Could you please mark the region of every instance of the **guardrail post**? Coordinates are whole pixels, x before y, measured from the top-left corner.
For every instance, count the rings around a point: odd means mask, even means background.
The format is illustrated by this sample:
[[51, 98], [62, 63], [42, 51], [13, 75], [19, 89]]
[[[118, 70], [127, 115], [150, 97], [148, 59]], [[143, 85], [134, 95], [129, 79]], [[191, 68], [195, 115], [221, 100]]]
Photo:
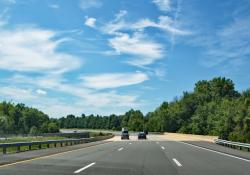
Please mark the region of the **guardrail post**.
[[[6, 154], [9, 147], [13, 147], [16, 148], [16, 152], [21, 152], [21, 146], [29, 147], [28, 148], [28, 150], [32, 150], [32, 146], [34, 145], [38, 146], [38, 149], [42, 149], [43, 147], [44, 146], [48, 148], [55, 146], [53, 147], [55, 147], [59, 146], [57, 144], [62, 147], [65, 146], [74, 145], [83, 143], [87, 143], [92, 141], [101, 140], [108, 138], [109, 137], [97, 137], [97, 138], [79, 139], [73, 139], [55, 140], [44, 141], [32, 142], [20, 142], [16, 143], [0, 144], [0, 145], [2, 149], [3, 154]], [[51, 145], [53, 146], [50, 146]]]
[[7, 152], [6, 147], [3, 147], [3, 154], [7, 154], [5, 153]]

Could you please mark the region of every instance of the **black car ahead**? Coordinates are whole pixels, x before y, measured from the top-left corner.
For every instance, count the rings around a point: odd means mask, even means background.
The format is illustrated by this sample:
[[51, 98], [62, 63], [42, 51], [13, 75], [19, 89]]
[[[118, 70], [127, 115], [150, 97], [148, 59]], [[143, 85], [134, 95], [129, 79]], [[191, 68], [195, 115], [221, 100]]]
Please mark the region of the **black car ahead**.
[[129, 139], [129, 135], [128, 131], [122, 131], [121, 137], [122, 141], [124, 139]]
[[139, 132], [138, 137], [138, 139], [146, 139], [146, 133], [144, 132]]

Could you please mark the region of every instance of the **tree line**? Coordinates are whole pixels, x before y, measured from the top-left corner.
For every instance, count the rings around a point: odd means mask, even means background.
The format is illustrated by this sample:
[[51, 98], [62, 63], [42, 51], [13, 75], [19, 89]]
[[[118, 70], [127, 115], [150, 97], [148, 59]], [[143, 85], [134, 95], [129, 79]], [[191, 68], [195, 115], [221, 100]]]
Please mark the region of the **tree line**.
[[184, 92], [182, 96], [170, 102], [164, 102], [152, 112], [147, 113], [144, 117], [141, 111], [132, 109], [123, 115], [115, 115], [113, 114], [109, 116], [91, 115], [87, 116], [84, 115], [77, 117], [73, 115], [69, 115], [58, 120], [59, 126], [62, 128], [80, 128], [103, 129], [121, 130], [122, 127], [126, 127], [130, 130], [137, 131], [145, 130], [157, 132], [175, 132], [205, 135], [218, 135], [220, 138], [235, 141], [246, 142], [250, 142], [250, 89], [240, 93], [236, 91], [232, 80], [221, 77], [217, 77], [211, 80], [203, 80], [196, 82], [193, 92]]
[[211, 80], [203, 80], [196, 82], [193, 92], [184, 92], [182, 96], [170, 102], [163, 102], [159, 107], [145, 115], [139, 110], [132, 109], [122, 115], [117, 115], [113, 114], [108, 116], [93, 115], [87, 115], [75, 116], [71, 114], [57, 119], [50, 119], [47, 115], [36, 109], [27, 107], [22, 104], [0, 103], [0, 133], [11, 133], [58, 132], [58, 128], [79, 128], [98, 129], [121, 130], [122, 127], [126, 127], [130, 130], [135, 131], [140, 131], [145, 130], [157, 132], [175, 132], [206, 135], [218, 135], [220, 138], [235, 141], [246, 142], [250, 142], [250, 89], [240, 93], [236, 91], [232, 80], [221, 77], [217, 77]]
[[31, 108], [27, 107], [23, 104], [16, 104], [16, 105], [12, 103], [3, 101], [5, 102], [0, 103], [0, 134], [31, 134], [48, 133], [52, 133], [59, 132], [59, 128], [58, 121], [55, 119], [50, 119], [49, 116], [38, 110], [34, 108]]

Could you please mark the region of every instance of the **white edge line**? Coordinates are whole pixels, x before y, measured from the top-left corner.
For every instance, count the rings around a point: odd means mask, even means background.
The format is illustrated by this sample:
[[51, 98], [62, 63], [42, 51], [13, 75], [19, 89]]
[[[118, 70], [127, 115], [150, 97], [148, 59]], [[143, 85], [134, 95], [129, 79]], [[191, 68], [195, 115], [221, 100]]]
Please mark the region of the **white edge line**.
[[173, 160], [177, 165], [177, 166], [181, 167], [183, 165], [175, 158], [173, 158]]
[[117, 150], [120, 151], [124, 149], [123, 147], [122, 147]]
[[94, 161], [93, 163], [91, 163], [88, 165], [82, 168], [75, 171], [74, 174], [80, 173], [82, 171], [96, 164]]
[[223, 155], [234, 158], [245, 161], [250, 162], [250, 160], [242, 158], [235, 156], [225, 153], [221, 152], [206, 148], [202, 147], [187, 143], [179, 141], [179, 143], [185, 144], [191, 146], [205, 150], [209, 151]]
[[165, 150], [165, 147], [163, 146], [160, 147], [164, 150]]

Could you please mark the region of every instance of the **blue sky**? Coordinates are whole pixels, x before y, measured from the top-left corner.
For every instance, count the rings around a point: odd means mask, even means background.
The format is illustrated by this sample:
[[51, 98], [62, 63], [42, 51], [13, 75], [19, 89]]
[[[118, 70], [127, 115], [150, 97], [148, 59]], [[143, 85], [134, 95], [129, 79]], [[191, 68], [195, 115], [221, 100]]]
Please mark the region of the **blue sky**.
[[164, 101], [170, 101], [177, 96], [181, 96], [183, 91], [192, 91], [196, 81], [203, 79], [211, 79], [217, 76], [224, 76], [233, 80], [237, 90], [241, 91], [250, 87], [250, 1], [246, 0], [192, 0], [186, 1], [180, 0], [45, 0], [0, 0], [0, 99], [28, 105], [39, 109], [53, 117], [60, 117], [71, 113], [76, 115], [93, 113], [105, 115], [113, 113], [121, 114], [132, 108], [141, 110], [146, 113], [155, 109]]

